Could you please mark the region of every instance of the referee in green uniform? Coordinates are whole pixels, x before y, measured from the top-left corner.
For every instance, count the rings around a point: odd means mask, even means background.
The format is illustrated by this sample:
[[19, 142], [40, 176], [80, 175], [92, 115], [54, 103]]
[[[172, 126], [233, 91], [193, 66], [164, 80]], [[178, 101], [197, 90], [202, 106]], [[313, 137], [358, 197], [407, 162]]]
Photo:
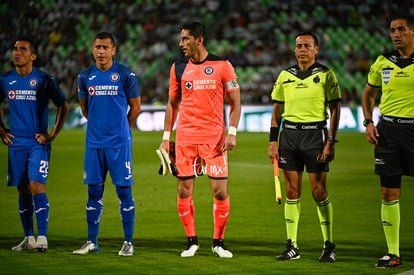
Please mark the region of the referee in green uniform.
[[[378, 268], [398, 267], [402, 264], [399, 252], [399, 237], [400, 215], [399, 201], [402, 175], [414, 176], [414, 25], [413, 18], [406, 15], [397, 15], [392, 18], [390, 25], [390, 37], [396, 50], [389, 53], [380, 55], [372, 65], [368, 77], [368, 82], [363, 93], [363, 110], [365, 119], [366, 135], [367, 141], [375, 145], [375, 173], [379, 175], [382, 195], [381, 218], [387, 244], [388, 252], [374, 265]], [[380, 88], [382, 92], [379, 107], [381, 114], [378, 124], [374, 125], [372, 115], [376, 95]]]
[[[280, 260], [290, 260], [299, 259], [300, 255], [297, 240], [297, 235], [301, 204], [300, 203], [303, 171], [305, 166], [309, 177], [313, 197], [316, 203], [324, 244], [323, 252], [319, 258], [319, 262], [334, 262], [336, 258], [335, 246], [333, 242], [332, 230], [333, 213], [332, 206], [327, 189], [327, 173], [329, 169], [328, 163], [334, 159], [334, 148], [339, 121], [341, 93], [335, 74], [332, 70], [316, 61], [316, 56], [319, 50], [317, 37], [312, 32], [302, 32], [296, 35], [295, 50], [297, 64], [281, 71], [278, 77], [272, 92], [273, 111], [271, 121], [270, 138], [268, 154], [272, 162], [276, 159], [283, 170], [286, 187], [285, 215], [287, 236], [286, 249], [275, 259]], [[281, 130], [279, 151], [278, 144], [279, 127]], [[330, 114], [330, 120], [329, 131], [326, 122]], [[284, 122], [281, 127], [282, 117]]]

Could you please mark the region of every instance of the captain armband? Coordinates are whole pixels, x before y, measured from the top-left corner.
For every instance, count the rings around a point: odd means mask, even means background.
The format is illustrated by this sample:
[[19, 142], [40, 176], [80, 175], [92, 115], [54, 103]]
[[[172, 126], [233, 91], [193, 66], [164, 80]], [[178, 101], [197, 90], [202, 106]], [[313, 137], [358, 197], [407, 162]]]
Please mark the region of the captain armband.
[[272, 127], [270, 128], [269, 141], [271, 142], [276, 141], [276, 142], [278, 141], [279, 129], [278, 127]]

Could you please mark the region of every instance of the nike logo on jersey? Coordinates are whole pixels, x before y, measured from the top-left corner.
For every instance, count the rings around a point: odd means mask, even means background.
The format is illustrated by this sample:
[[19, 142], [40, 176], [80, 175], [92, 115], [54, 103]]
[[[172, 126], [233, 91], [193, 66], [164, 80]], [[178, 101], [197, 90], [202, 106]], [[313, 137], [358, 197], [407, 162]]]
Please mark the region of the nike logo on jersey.
[[95, 207], [87, 206], [86, 209], [88, 211], [92, 211], [97, 209]]
[[92, 80], [97, 77], [96, 76], [96, 75], [94, 75], [92, 76], [87, 79]]
[[12, 85], [18, 81], [14, 80], [12, 81], [11, 82], [10, 80], [9, 85]]
[[187, 71], [186, 74], [187, 75], [191, 74], [195, 71], [193, 70], [189, 70], [191, 71]]
[[133, 175], [127, 175], [129, 176], [125, 177], [126, 180], [130, 179], [132, 176]]

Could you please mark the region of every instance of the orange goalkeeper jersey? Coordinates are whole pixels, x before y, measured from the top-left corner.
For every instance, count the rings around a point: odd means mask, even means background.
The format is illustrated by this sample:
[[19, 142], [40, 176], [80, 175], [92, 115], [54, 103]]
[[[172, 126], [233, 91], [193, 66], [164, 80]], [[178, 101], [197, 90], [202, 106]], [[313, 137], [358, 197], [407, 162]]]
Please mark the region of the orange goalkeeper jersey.
[[[223, 107], [225, 92], [231, 92], [238, 89], [237, 78], [233, 67], [230, 62], [209, 53], [207, 59], [200, 63], [194, 63], [190, 60], [180, 61], [173, 64], [170, 71], [170, 77], [169, 96], [179, 97], [181, 94], [181, 102], [179, 111], [176, 138], [176, 143], [187, 144], [217, 144], [222, 139], [225, 134], [224, 111]], [[177, 78], [176, 71], [176, 66], [182, 66], [184, 69], [182, 73], [180, 82]]]

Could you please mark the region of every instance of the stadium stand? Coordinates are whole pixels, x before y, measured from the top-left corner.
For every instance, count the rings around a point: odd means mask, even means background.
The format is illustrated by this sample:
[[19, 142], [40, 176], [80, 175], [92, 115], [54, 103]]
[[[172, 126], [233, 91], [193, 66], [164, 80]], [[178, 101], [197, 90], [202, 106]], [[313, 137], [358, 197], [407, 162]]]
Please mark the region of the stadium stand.
[[[380, 52], [391, 49], [386, 24], [390, 11], [400, 8], [405, 3], [399, 2], [368, 0], [361, 1], [299, 0], [243, 0], [239, 1], [199, 0], [128, 0], [109, 3], [103, 0], [86, 1], [68, 0], [40, 0], [34, 1], [20, 0], [8, 1], [0, 3], [0, 73], [9, 70], [11, 60], [10, 41], [21, 35], [33, 35], [40, 44], [39, 50], [39, 66], [55, 75], [69, 101], [76, 102], [76, 94], [75, 83], [78, 72], [91, 64], [90, 46], [92, 37], [100, 30], [112, 32], [116, 37], [118, 45], [117, 60], [126, 64], [134, 70], [140, 78], [142, 89], [142, 104], [162, 104], [167, 98], [165, 94], [168, 90], [169, 68], [172, 62], [181, 56], [178, 46], [179, 38], [179, 28], [185, 20], [202, 20], [211, 31], [208, 47], [210, 51], [228, 58], [236, 68], [241, 86], [243, 104], [268, 104], [271, 89], [279, 71], [285, 66], [294, 63], [293, 48], [293, 37], [298, 30], [314, 30], [320, 39], [321, 53], [318, 60], [332, 67], [336, 72], [341, 86], [345, 92], [356, 91], [361, 94], [365, 83], [366, 68]], [[351, 93], [343, 98], [353, 97]], [[411, 7], [407, 1], [407, 7]], [[414, 14], [412, 7], [410, 12]]]

